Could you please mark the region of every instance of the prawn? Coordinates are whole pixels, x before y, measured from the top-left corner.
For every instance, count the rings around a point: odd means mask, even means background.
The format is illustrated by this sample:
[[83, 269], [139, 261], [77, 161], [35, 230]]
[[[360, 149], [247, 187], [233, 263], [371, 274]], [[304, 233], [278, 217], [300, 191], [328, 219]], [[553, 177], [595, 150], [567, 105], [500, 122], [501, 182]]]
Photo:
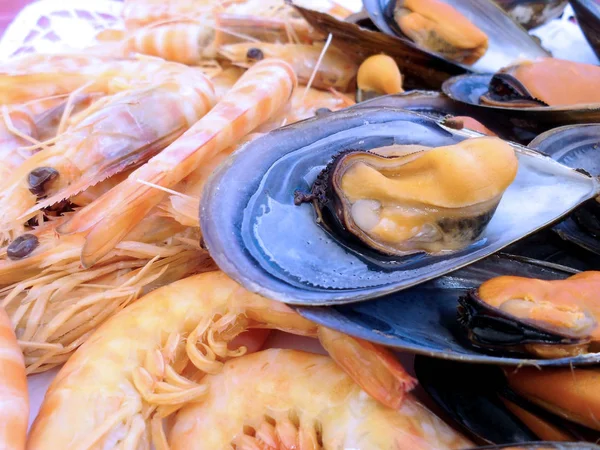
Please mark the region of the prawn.
[[265, 60], [246, 72], [216, 106], [172, 144], [144, 165], [137, 169], [124, 181], [94, 202], [81, 209], [67, 222], [58, 227], [57, 231], [62, 234], [85, 233], [85, 242], [81, 256], [83, 267], [90, 267], [108, 253], [153, 208], [161, 202], [165, 194], [156, 191], [153, 186], [171, 189], [193, 171], [222, 151], [233, 145], [280, 110], [289, 99], [296, 85], [296, 78], [291, 67], [282, 60]]
[[[7, 286], [44, 276], [60, 271], [80, 271], [80, 256], [85, 240], [82, 235], [58, 236], [54, 230], [57, 226], [69, 219], [74, 213], [68, 211], [63, 216], [52, 218], [48, 221], [41, 224], [29, 232], [18, 237], [8, 246], [0, 249], [0, 286]], [[155, 256], [166, 257], [174, 253], [165, 242], [177, 234], [185, 232], [185, 227], [173, 220], [156, 213], [151, 213], [137, 225], [113, 251], [108, 253], [101, 263], [133, 258], [144, 259], [150, 259]]]
[[168, 441], [172, 450], [231, 449], [245, 450], [258, 449], [354, 449], [358, 450], [385, 449], [400, 449], [423, 450], [467, 448], [473, 445], [413, 398], [408, 395], [399, 409], [394, 409], [383, 406], [370, 397], [364, 395], [359, 386], [328, 357], [295, 350], [271, 349], [227, 361], [219, 374], [205, 376], [200, 385], [207, 391], [202, 403], [190, 404], [178, 411]]
[[243, 355], [247, 348], [230, 349], [229, 345], [235, 337], [248, 329], [277, 329], [305, 336], [318, 337], [335, 361], [369, 394], [389, 407], [398, 408], [414, 382], [392, 355], [381, 347], [323, 328], [303, 318], [285, 305], [246, 291], [222, 272], [215, 271], [189, 277], [156, 290], [130, 305], [99, 327], [63, 366], [47, 392], [39, 413], [31, 429], [28, 448], [32, 450], [63, 448], [79, 449], [126, 448], [149, 448], [151, 439], [155, 444], [165, 441], [160, 421], [190, 401], [201, 402], [208, 393], [207, 388], [183, 376], [184, 368], [190, 363], [203, 373], [219, 373], [223, 368], [223, 361]]
[[308, 84], [315, 71], [314, 78], [311, 85], [315, 87], [324, 89], [333, 88], [343, 91], [348, 91], [356, 76], [358, 69], [357, 64], [337, 48], [330, 46], [321, 58], [324, 48], [323, 44], [308, 45], [304, 44], [277, 44], [258, 42], [249, 42], [221, 46], [219, 54], [233, 63], [242, 67], [249, 67], [257, 61], [263, 58], [279, 58], [289, 63], [294, 69], [301, 84]]
[[5, 311], [0, 307], [0, 345], [1, 353], [0, 366], [2, 370], [2, 379], [0, 385], [0, 450], [18, 450], [25, 449], [26, 435], [29, 416], [29, 406], [26, 373], [22, 354], [13, 331], [11, 322]]
[[[0, 230], [6, 231], [16, 228], [42, 210], [62, 201], [68, 199], [103, 180], [128, 168], [145, 162], [176, 139], [211, 108], [214, 102], [214, 95], [211, 83], [200, 71], [179, 64], [162, 62], [152, 78], [152, 86], [146, 87], [146, 79], [141, 80], [139, 89], [126, 90], [98, 101], [81, 116], [76, 117], [69, 130], [56, 138], [54, 145], [38, 152], [19, 167], [4, 184], [0, 199], [3, 209], [0, 215]], [[157, 109], [163, 113], [156, 114]]]
[[207, 253], [183, 244], [169, 246], [175, 254], [162, 258], [157, 256], [149, 260], [137, 259], [110, 263], [94, 269], [73, 272], [68, 270], [54, 272], [45, 276], [25, 281], [0, 291], [0, 299], [13, 324], [24, 354], [28, 373], [41, 372], [63, 363], [97, 326], [130, 303], [159, 285], [168, 283], [215, 267]]

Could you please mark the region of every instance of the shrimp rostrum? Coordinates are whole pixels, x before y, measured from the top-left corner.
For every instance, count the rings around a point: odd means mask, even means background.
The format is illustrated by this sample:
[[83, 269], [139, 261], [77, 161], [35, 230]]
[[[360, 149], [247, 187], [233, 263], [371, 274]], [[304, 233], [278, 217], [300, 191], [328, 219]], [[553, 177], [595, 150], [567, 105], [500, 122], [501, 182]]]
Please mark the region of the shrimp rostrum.
[[265, 449], [300, 449], [307, 450], [330, 449], [409, 449], [413, 450], [436, 449], [456, 449], [469, 447], [470, 443], [409, 395], [398, 409], [386, 407], [363, 393], [361, 389], [332, 359], [325, 356], [291, 350], [270, 349], [226, 362], [221, 372], [204, 378], [200, 384], [207, 389], [203, 402], [186, 406], [178, 414], [169, 435], [169, 445], [172, 450], [233, 449], [242, 450]]
[[[149, 448], [151, 440], [159, 449], [166, 439], [161, 421], [187, 403], [204, 401], [208, 392], [207, 386], [197, 382], [205, 374], [221, 373], [225, 361], [243, 355], [246, 347], [231, 348], [233, 339], [246, 330], [261, 329], [277, 329], [300, 335], [318, 337], [333, 358], [366, 392], [386, 406], [398, 408], [414, 383], [393, 356], [381, 347], [320, 327], [303, 318], [286, 306], [247, 291], [221, 272], [217, 271], [192, 276], [156, 290], [126, 308], [103, 324], [67, 361], [48, 390], [39, 414], [31, 430], [29, 441], [29, 449], [79, 448], [84, 449], [125, 448]], [[185, 376], [192, 369], [194, 381]]]

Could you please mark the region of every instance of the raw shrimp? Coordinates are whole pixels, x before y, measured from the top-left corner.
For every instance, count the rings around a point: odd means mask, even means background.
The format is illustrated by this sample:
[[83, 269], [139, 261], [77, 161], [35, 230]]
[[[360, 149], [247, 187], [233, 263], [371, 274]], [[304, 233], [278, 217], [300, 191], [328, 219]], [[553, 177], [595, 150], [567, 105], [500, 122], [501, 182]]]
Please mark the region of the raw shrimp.
[[466, 448], [473, 445], [409, 395], [398, 410], [385, 407], [363, 393], [358, 385], [328, 357], [294, 350], [271, 349], [228, 361], [219, 374], [206, 376], [200, 384], [207, 390], [203, 402], [185, 406], [178, 414], [168, 438], [171, 450], [254, 449], [352, 449], [361, 450], [384, 449], [429, 450]]
[[39, 152], [22, 164], [3, 185], [0, 202], [4, 209], [0, 213], [0, 231], [7, 231], [17, 228], [40, 211], [75, 195], [107, 178], [128, 168], [145, 162], [176, 139], [209, 110], [214, 103], [214, 92], [210, 81], [198, 70], [174, 63], [161, 62], [161, 67], [152, 78], [152, 86], [145, 87], [148, 82], [142, 78], [140, 89], [127, 90], [97, 102], [72, 124], [68, 131], [59, 136], [53, 146]]
[[[21, 241], [20, 249], [12, 252], [17, 254], [9, 257], [11, 246], [0, 249], [0, 286], [4, 287], [38, 277], [61, 271], [80, 271], [80, 256], [85, 240], [82, 235], [58, 236], [55, 231], [56, 226], [69, 219], [74, 213], [69, 211], [61, 217], [53, 218], [37, 227], [30, 232], [20, 236], [12, 243]], [[185, 227], [173, 220], [152, 212], [135, 227], [115, 249], [107, 254], [102, 263], [112, 262], [131, 258], [150, 259], [155, 256], [166, 257], [177, 253], [162, 243], [176, 235], [184, 231]]]
[[75, 349], [82, 344], [92, 331], [108, 318], [155, 287], [207, 270], [214, 270], [215, 266], [206, 252], [193, 249], [182, 243], [168, 247], [176, 254], [162, 258], [157, 256], [150, 260], [136, 259], [110, 263], [94, 269], [73, 272], [69, 270], [54, 272], [48, 275], [28, 280], [0, 291], [0, 299], [11, 319], [23, 350], [28, 373], [42, 372], [65, 362]]
[[313, 75], [316, 67], [316, 73], [311, 86], [324, 89], [333, 88], [343, 91], [348, 91], [356, 76], [358, 68], [354, 61], [347, 57], [343, 52], [332, 46], [327, 49], [317, 68], [317, 64], [324, 48], [323, 44], [306, 45], [302, 44], [274, 44], [258, 42], [250, 42], [225, 45], [220, 47], [219, 54], [233, 63], [242, 67], [249, 67], [257, 61], [263, 58], [277, 58], [287, 61], [293, 68], [301, 84], [307, 84]]
[[222, 369], [224, 360], [244, 355], [246, 348], [229, 349], [228, 344], [238, 335], [248, 329], [277, 329], [301, 335], [318, 337], [330, 354], [366, 392], [388, 406], [398, 408], [414, 383], [393, 356], [380, 347], [318, 326], [303, 318], [285, 305], [248, 292], [220, 271], [192, 276], [156, 290], [129, 306], [106, 322], [74, 353], [60, 371], [49, 389], [30, 433], [28, 448], [32, 450], [64, 448], [77, 449], [129, 448], [148, 449], [152, 439], [156, 444], [165, 441], [159, 421], [190, 401], [201, 401], [208, 392], [206, 386], [196, 384], [181, 374], [190, 361], [202, 373], [219, 373]]
[[278, 112], [289, 99], [296, 85], [296, 78], [291, 67], [282, 60], [265, 60], [246, 72], [229, 92], [210, 112], [167, 148], [131, 174], [129, 178], [91, 204], [81, 209], [66, 223], [56, 229], [62, 234], [85, 233], [86, 241], [81, 256], [83, 267], [90, 267], [111, 250], [155, 206], [161, 202], [165, 194], [155, 190], [154, 185], [170, 189], [196, 169], [238, 141]]
[[22, 354], [13, 331], [11, 322], [5, 311], [0, 307], [0, 347], [1, 353], [0, 364], [2, 376], [0, 383], [0, 450], [18, 450], [25, 449], [26, 436], [29, 414], [29, 407], [26, 374]]

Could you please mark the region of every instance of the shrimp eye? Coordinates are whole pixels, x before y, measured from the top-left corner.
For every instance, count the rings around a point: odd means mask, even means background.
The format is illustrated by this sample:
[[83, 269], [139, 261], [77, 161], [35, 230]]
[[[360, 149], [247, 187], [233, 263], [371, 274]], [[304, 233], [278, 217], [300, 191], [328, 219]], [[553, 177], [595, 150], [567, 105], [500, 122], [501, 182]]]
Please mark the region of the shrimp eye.
[[264, 53], [258, 48], [250, 48], [247, 52], [247, 58], [250, 59], [256, 60], [260, 60], [264, 59]]
[[59, 172], [55, 169], [50, 167], [39, 167], [30, 172], [28, 176], [29, 189], [31, 193], [39, 197], [43, 196], [45, 192], [45, 185], [59, 176]]
[[35, 249], [38, 246], [39, 242], [38, 238], [32, 234], [23, 234], [17, 238], [8, 246], [7, 251], [7, 255], [9, 259], [14, 260], [18, 260], [26, 257], [30, 255]]
[[315, 113], [316, 116], [322, 116], [332, 112], [329, 108], [321, 107], [316, 110]]

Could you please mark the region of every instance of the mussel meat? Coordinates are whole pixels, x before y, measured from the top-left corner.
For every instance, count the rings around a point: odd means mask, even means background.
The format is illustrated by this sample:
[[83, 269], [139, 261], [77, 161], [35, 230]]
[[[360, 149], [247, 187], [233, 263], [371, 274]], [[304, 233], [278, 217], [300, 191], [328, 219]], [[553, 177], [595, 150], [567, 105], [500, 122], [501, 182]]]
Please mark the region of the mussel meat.
[[382, 95], [391, 94], [396, 94], [404, 92], [402, 85], [403, 81], [402, 75], [394, 59], [387, 55], [383, 54], [377, 54], [369, 57], [362, 62], [357, 73], [357, 88], [356, 101], [359, 102]]
[[344, 236], [356, 238], [369, 247], [388, 255], [404, 255], [420, 252], [435, 254], [465, 248], [479, 237], [491, 219], [504, 192], [516, 177], [518, 162], [513, 149], [501, 139], [490, 137], [467, 139], [455, 145], [435, 148], [396, 145], [364, 151], [347, 151], [338, 155], [318, 177], [309, 196], [299, 194], [297, 204], [313, 201], [319, 219], [328, 229], [341, 232]]
[[600, 92], [596, 87], [600, 79], [600, 66], [551, 58], [546, 58], [535, 62], [525, 62], [502, 69], [491, 78], [488, 92], [479, 97], [481, 102], [488, 105], [517, 107], [521, 108], [547, 106], [564, 106], [600, 103]]
[[465, 64], [473, 64], [484, 55], [488, 47], [488, 38], [486, 34], [452, 6], [439, 0], [397, 0], [389, 5], [394, 8], [391, 12], [394, 22], [403, 34], [407, 36], [419, 46], [436, 53], [440, 54], [448, 59]]
[[554, 358], [581, 354], [597, 351], [600, 340], [600, 328], [597, 323], [600, 312], [597, 300], [597, 293], [600, 288], [600, 272], [590, 271], [577, 274], [565, 280], [543, 280], [513, 276], [503, 276], [490, 279], [461, 299], [459, 309], [460, 321], [467, 330], [469, 338], [475, 345], [483, 347], [500, 348], [529, 353], [541, 358]]

